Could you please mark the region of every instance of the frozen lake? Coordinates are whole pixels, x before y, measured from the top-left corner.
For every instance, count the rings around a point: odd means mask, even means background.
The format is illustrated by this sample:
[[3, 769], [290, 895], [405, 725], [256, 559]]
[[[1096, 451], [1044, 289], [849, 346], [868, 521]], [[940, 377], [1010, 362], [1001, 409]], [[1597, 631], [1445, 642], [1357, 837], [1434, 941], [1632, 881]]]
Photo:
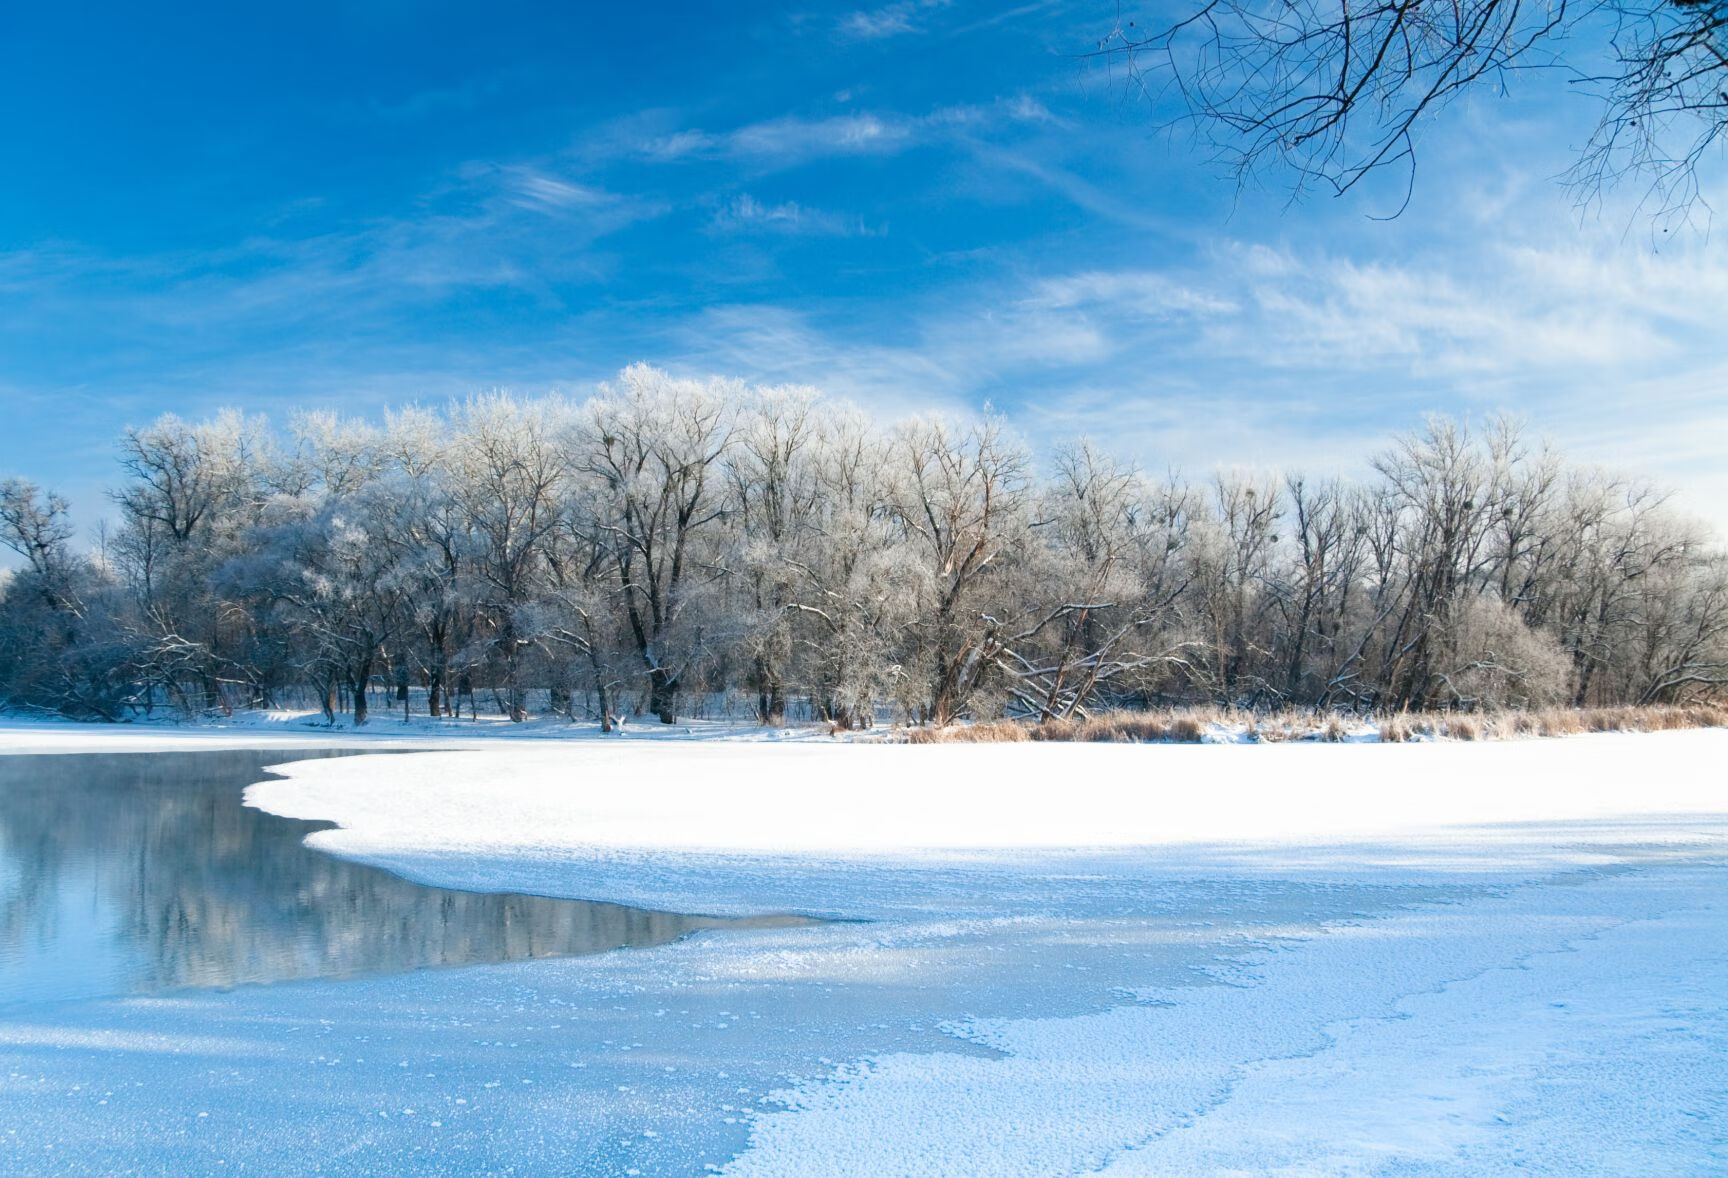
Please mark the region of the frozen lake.
[[[19, 989], [0, 1016], [0, 1167], [10, 1173], [210, 1172], [703, 1174], [872, 1173], [992, 1174], [1427, 1173], [1714, 1173], [1728, 1157], [1728, 871], [1720, 786], [1664, 786], [1719, 760], [1727, 733], [1494, 748], [977, 748], [742, 747], [721, 742], [611, 742], [312, 760], [302, 751], [3, 758], [8, 946], [59, 929], [30, 960], [8, 948]], [[1384, 794], [1386, 764], [1465, 780], [1498, 807], [1509, 792], [1553, 821], [1375, 834], [1360, 819], [1363, 780]], [[1085, 852], [1023, 845], [1011, 853], [811, 849], [873, 828], [831, 818], [848, 806], [882, 808], [911, 839], [967, 831], [966, 799], [998, 804], [987, 838], [1011, 837], [1006, 813], [1071, 838], [1090, 809], [1114, 845]], [[1263, 818], [1288, 798], [1352, 814], [1350, 838], [1223, 844], [1213, 832]], [[1609, 815], [1576, 780], [1590, 768], [1621, 779], [1636, 765], [1652, 776], [1633, 810]], [[847, 919], [780, 927], [664, 915], [677, 908], [744, 913], [794, 909]], [[108, 773], [109, 790], [50, 788], [83, 765]], [[1035, 813], [1055, 768], [1068, 772], [1057, 817]], [[526, 891], [623, 903], [595, 904], [473, 893], [512, 885]], [[290, 777], [239, 791], [291, 756]], [[729, 853], [701, 843], [716, 836], [763, 845]], [[257, 810], [330, 816], [340, 830]], [[787, 797], [832, 798], [800, 814]], [[1443, 817], [1467, 815], [1455, 789]]]

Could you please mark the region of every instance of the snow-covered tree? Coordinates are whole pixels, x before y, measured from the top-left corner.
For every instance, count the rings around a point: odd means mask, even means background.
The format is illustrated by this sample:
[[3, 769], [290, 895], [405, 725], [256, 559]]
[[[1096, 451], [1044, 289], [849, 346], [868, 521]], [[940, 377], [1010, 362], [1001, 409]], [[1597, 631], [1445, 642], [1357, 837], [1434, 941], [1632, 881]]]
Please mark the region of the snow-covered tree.
[[0, 584], [0, 695], [12, 704], [104, 716], [167, 705], [192, 711], [309, 697], [364, 721], [378, 686], [419, 683], [434, 717], [487, 697], [514, 720], [540, 708], [602, 722], [644, 710], [668, 722], [725, 694], [771, 725], [798, 708], [840, 727], [868, 726], [882, 713], [935, 722], [1005, 714], [1062, 719], [1098, 708], [1180, 701], [1386, 710], [1689, 701], [1728, 690], [1728, 555], [1647, 483], [1568, 464], [1504, 419], [1474, 429], [1441, 418], [1397, 439], [1354, 482], [1265, 472], [1157, 479], [1093, 443], [1056, 446], [1043, 463], [994, 416], [884, 421], [813, 391], [679, 377], [639, 364], [584, 402], [490, 394], [439, 409], [405, 408], [374, 422], [306, 412], [275, 433], [264, 420], [226, 413], [199, 423], [165, 417], [121, 439], [120, 525], [94, 555], [79, 551], [65, 501], [17, 479], [0, 483], [0, 539], [24, 564]]
[[595, 514], [588, 525], [589, 534], [605, 550], [634, 646], [648, 681], [648, 708], [664, 723], [674, 722], [685, 677], [724, 628], [692, 606], [724, 577], [713, 540], [727, 513], [719, 464], [732, 442], [734, 406], [744, 390], [734, 382], [679, 379], [645, 365], [635, 365], [584, 407], [570, 438], [571, 468], [595, 484]]

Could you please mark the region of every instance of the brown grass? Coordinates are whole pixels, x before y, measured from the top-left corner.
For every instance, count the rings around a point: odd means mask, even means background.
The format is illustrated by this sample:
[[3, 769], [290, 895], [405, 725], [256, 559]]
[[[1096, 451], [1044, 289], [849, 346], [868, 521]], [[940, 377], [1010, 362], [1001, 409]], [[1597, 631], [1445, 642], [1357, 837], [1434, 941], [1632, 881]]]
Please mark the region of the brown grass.
[[1434, 738], [1438, 731], [1433, 720], [1408, 713], [1400, 713], [1385, 720], [1380, 726], [1380, 738], [1382, 742], [1399, 743]]
[[1030, 728], [1034, 740], [1142, 743], [1174, 742], [1195, 743], [1202, 741], [1211, 718], [1210, 714], [1158, 712], [1111, 712], [1075, 720], [1055, 720], [1043, 722]]
[[1535, 735], [1548, 736], [1573, 734], [1583, 732], [1641, 731], [1647, 732], [1728, 726], [1728, 706], [1720, 704], [1690, 704], [1686, 705], [1653, 705], [1572, 709], [1547, 709], [1527, 714]]
[[[1199, 743], [1213, 725], [1243, 732], [1250, 741], [1270, 743], [1301, 740], [1344, 741], [1350, 733], [1349, 719], [1335, 714], [1323, 717], [1294, 709], [1273, 713], [1251, 713], [1231, 709], [1200, 707], [1139, 712], [1117, 711], [1076, 719], [1054, 719], [1038, 723], [1004, 720], [905, 730], [905, 739], [912, 744], [1021, 742], [1028, 741], [1147, 743]], [[1548, 709], [1483, 713], [1399, 713], [1385, 717], [1379, 724], [1380, 740], [1389, 744], [1420, 740], [1483, 741], [1621, 731], [1662, 731], [1707, 727], [1728, 727], [1728, 703]]]
[[906, 731], [907, 742], [918, 744], [1036, 741], [1146, 743], [1162, 742], [1195, 743], [1202, 741], [1210, 723], [1219, 722], [1222, 714], [1209, 710], [1175, 712], [1110, 712], [1080, 719], [1054, 719], [1035, 724], [1011, 720], [1004, 720], [952, 725], [941, 728], [911, 728]]
[[907, 742], [915, 744], [1024, 742], [1031, 739], [1026, 726], [1010, 719], [963, 725], [951, 725], [939, 728], [912, 728], [907, 731]]
[[1646, 732], [1728, 726], [1728, 706], [1713, 704], [1687, 704], [1545, 709], [1474, 714], [1400, 714], [1387, 718], [1380, 726], [1381, 741], [1396, 742], [1427, 738], [1467, 741], [1566, 736], [1587, 733], [1631, 731]]
[[1442, 734], [1449, 739], [1460, 741], [1473, 742], [1482, 738], [1484, 734], [1484, 726], [1473, 717], [1464, 715], [1455, 715], [1447, 718], [1442, 728]]

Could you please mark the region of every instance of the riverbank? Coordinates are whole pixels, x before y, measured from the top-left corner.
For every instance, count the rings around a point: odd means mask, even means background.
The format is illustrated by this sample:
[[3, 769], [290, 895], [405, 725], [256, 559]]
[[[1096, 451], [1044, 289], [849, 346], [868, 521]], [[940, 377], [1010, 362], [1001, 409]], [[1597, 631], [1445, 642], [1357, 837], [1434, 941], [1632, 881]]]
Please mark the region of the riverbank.
[[817, 721], [764, 726], [748, 718], [688, 718], [667, 726], [648, 716], [623, 720], [610, 732], [557, 714], [538, 714], [517, 723], [499, 712], [455, 718], [379, 711], [364, 725], [306, 710], [249, 710], [190, 719], [169, 713], [117, 723], [94, 723], [0, 714], [0, 752], [40, 752], [190, 750], [202, 747], [367, 747], [373, 744], [422, 748], [486, 747], [491, 741], [683, 741], [947, 744], [1052, 743], [1207, 744], [1478, 742], [1614, 733], [1642, 733], [1728, 727], [1728, 709], [1715, 704], [1545, 709], [1478, 713], [1400, 713], [1375, 718], [1297, 710], [1258, 712], [1232, 708], [1194, 707], [1105, 712], [1081, 719], [962, 722], [943, 727], [886, 725], [866, 730], [842, 730]]
[[189, 751], [220, 748], [360, 748], [377, 747], [430, 749], [485, 748], [497, 741], [609, 741], [614, 742], [716, 740], [747, 742], [827, 739], [827, 729], [819, 727], [777, 728], [724, 721], [693, 720], [670, 726], [648, 721], [603, 734], [595, 724], [574, 724], [564, 717], [544, 716], [517, 723], [496, 715], [460, 719], [414, 716], [408, 721], [380, 714], [358, 728], [347, 717], [328, 724], [320, 713], [300, 711], [248, 711], [227, 717], [186, 720], [171, 717], [110, 723], [0, 715], [0, 753], [51, 753]]

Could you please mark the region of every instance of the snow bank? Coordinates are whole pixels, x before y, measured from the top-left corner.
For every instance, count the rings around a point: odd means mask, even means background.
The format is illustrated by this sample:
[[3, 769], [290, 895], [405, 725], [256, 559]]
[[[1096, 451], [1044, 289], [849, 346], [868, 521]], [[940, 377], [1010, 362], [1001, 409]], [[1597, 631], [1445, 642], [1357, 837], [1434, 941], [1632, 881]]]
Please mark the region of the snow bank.
[[[1728, 791], [1715, 769], [1728, 755], [1728, 731], [1698, 730], [1485, 744], [1160, 746], [1037, 744], [943, 746], [685, 743], [526, 745], [392, 757], [319, 760], [278, 767], [285, 779], [251, 786], [247, 803], [284, 816], [333, 821], [341, 828], [312, 836], [317, 846], [447, 886], [532, 889], [587, 898], [725, 912], [787, 908], [838, 915], [877, 915], [897, 871], [1053, 870], [1140, 874], [1117, 861], [1156, 850], [1162, 871], [1182, 863], [1321, 867], [1348, 859], [1354, 871], [1372, 862], [1408, 868], [1413, 854], [1475, 856], [1487, 868], [1515, 849], [1691, 837], [1698, 818], [1728, 814]], [[851, 886], [866, 864], [876, 873], [865, 890]]]
[[740, 746], [728, 744], [526, 747], [431, 753], [411, 758], [322, 760], [279, 767], [286, 780], [253, 786], [248, 802], [283, 816], [330, 819], [346, 829], [330, 846], [646, 848], [844, 855], [989, 849], [1138, 847], [1201, 842], [1306, 841], [1493, 824], [1728, 812], [1728, 790], [1718, 770], [1728, 753], [1728, 730], [1698, 730], [1655, 734], [1609, 734], [1552, 741], [1397, 746], [841, 745]]

